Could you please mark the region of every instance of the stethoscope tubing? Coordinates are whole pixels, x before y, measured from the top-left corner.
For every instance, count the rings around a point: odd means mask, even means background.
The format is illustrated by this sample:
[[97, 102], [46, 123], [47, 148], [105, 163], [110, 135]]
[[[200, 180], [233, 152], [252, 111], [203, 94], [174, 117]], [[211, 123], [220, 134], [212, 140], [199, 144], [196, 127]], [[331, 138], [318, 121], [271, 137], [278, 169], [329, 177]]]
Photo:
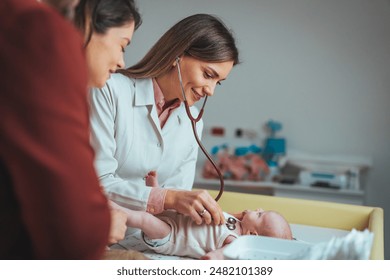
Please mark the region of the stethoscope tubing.
[[187, 114], [191, 121], [194, 136], [199, 146], [204, 154], [213, 166], [217, 173], [219, 177], [220, 183], [220, 189], [215, 201], [218, 201], [221, 197], [223, 193], [224, 189], [224, 181], [223, 176], [220, 170], [207, 151], [200, 140], [197, 133], [196, 126], [196, 122], [198, 121], [193, 120], [192, 117], [190, 110], [189, 111], [189, 106], [187, 101], [184, 101], [185, 106]]
[[207, 151], [200, 140], [197, 133], [196, 124], [202, 117], [204, 112], [204, 108], [207, 101], [207, 96], [206, 96], [200, 111], [197, 117], [195, 119], [192, 115], [186, 98], [182, 80], [180, 67], [179, 64], [179, 58], [176, 59], [180, 85], [184, 101], [185, 108], [187, 115], [191, 122], [192, 127], [194, 136], [196, 141], [198, 145], [201, 149], [204, 154], [213, 166], [217, 173], [219, 177], [220, 183], [220, 189], [215, 201], [218, 201], [221, 197], [223, 193], [224, 189], [224, 181], [223, 176], [220, 170]]

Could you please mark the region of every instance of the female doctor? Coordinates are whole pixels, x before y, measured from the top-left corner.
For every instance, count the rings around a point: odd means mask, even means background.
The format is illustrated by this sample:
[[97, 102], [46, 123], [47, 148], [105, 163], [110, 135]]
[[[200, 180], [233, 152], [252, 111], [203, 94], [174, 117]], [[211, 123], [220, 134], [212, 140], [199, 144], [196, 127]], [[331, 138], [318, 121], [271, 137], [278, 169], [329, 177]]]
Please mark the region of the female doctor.
[[[191, 191], [194, 179], [198, 148], [192, 130], [190, 121], [185, 111], [178, 71], [180, 66], [183, 87], [189, 107], [207, 96], [212, 96], [216, 86], [226, 79], [233, 66], [238, 63], [238, 53], [233, 36], [223, 23], [216, 17], [205, 14], [197, 14], [183, 19], [168, 30], [157, 42], [139, 63], [112, 76], [102, 89], [93, 89], [91, 93], [91, 113], [92, 141], [96, 154], [96, 166], [100, 181], [111, 200], [124, 207], [135, 210], [145, 210], [155, 215], [167, 209], [173, 209], [183, 214], [191, 216], [196, 223], [220, 224], [225, 221], [220, 207], [206, 191]], [[160, 187], [147, 187], [145, 180], [150, 171], [157, 171]], [[196, 107], [191, 107], [191, 112], [195, 117], [199, 113]], [[203, 123], [198, 122], [198, 133], [201, 134]]]

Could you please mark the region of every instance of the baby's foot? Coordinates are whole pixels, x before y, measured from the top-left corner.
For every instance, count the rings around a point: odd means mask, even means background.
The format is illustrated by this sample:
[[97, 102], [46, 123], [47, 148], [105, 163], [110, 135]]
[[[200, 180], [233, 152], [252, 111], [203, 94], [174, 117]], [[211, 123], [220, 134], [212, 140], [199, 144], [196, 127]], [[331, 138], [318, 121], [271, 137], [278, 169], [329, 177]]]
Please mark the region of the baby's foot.
[[150, 171], [146, 176], [145, 178], [146, 186], [153, 187], [157, 187], [159, 186], [157, 176], [157, 172], [155, 171]]

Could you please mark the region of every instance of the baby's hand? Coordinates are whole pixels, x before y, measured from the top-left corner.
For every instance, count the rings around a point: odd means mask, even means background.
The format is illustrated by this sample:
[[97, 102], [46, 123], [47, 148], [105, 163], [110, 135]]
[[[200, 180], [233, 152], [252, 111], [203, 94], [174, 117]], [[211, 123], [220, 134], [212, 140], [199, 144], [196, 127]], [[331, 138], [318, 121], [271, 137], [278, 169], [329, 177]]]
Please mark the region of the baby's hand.
[[244, 210], [243, 212], [235, 213], [228, 213], [237, 219], [239, 220], [243, 220], [242, 219], [244, 215]]
[[223, 248], [222, 248], [212, 251], [209, 252], [200, 258], [202, 260], [224, 260], [223, 252]]

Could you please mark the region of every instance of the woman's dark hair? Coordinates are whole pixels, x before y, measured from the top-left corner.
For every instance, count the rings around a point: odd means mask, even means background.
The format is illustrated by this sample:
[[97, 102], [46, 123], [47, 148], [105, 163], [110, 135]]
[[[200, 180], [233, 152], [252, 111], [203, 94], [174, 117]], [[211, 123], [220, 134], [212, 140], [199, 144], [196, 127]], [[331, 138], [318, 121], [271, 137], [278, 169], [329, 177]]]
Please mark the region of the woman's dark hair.
[[142, 23], [141, 17], [133, 0], [80, 0], [80, 1], [75, 10], [74, 21], [77, 28], [82, 31], [85, 36], [85, 46], [88, 44], [93, 33], [104, 34], [110, 28], [123, 26], [131, 22], [134, 22], [136, 30]]
[[69, 19], [73, 19], [74, 13], [74, 1], [76, 0], [45, 0], [41, 2], [44, 2], [53, 7], [60, 13], [64, 16]]
[[130, 77], [139, 78], [153, 78], [167, 72], [171, 67], [176, 58], [183, 55], [187, 55], [203, 61], [212, 62], [220, 62], [233, 61], [233, 65], [239, 64], [239, 57], [238, 52], [233, 35], [220, 19], [215, 16], [204, 14], [196, 14], [183, 19], [170, 28], [155, 44], [144, 57], [135, 65], [125, 70], [120, 70], [119, 72]]

